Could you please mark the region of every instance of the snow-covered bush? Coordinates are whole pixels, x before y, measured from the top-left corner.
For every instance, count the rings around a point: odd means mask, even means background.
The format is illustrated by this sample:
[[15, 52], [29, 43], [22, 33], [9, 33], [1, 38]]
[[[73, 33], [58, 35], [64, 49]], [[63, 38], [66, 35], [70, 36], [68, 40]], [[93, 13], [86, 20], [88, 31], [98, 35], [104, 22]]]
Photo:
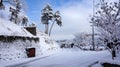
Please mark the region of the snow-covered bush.
[[83, 46], [90, 46], [91, 41], [89, 40], [91, 40], [90, 37], [88, 37], [86, 33], [79, 33], [75, 34], [75, 39], [74, 37], [73, 41], [75, 45], [76, 46], [82, 49]]

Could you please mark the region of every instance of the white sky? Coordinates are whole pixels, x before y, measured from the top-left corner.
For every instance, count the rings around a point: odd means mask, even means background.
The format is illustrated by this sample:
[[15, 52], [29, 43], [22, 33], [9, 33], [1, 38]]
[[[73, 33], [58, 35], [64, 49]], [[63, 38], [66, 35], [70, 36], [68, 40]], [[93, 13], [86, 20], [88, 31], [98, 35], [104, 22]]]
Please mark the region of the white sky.
[[90, 15], [92, 15], [93, 12], [91, 11], [93, 10], [92, 7], [92, 0], [83, 0], [83, 1], [78, 3], [76, 2], [71, 2], [66, 4], [59, 8], [56, 9], [60, 10], [62, 18], [63, 24], [63, 26], [61, 27], [57, 27], [59, 26], [55, 25], [52, 31], [52, 35], [53, 39], [59, 40], [62, 39], [70, 39], [74, 38], [74, 34], [76, 33], [85, 32], [91, 32], [91, 28], [90, 26], [91, 24], [89, 23]]
[[[70, 39], [74, 38], [74, 34], [77, 33], [84, 32], [91, 33], [91, 29], [90, 25], [92, 25], [88, 22], [90, 21], [90, 16], [92, 16], [93, 12], [93, 0], [68, 0], [68, 2], [65, 0], [57, 1], [59, 0], [49, 0], [50, 2], [50, 4], [54, 11], [59, 10], [61, 14], [62, 18], [63, 25], [64, 26], [60, 27], [59, 26], [55, 24], [52, 30], [51, 37], [56, 40]], [[29, 18], [33, 21], [35, 21], [39, 29], [39, 30], [44, 32], [45, 29], [44, 24], [42, 24], [40, 20], [41, 12], [42, 11], [39, 11], [43, 9], [47, 2], [47, 0], [43, 1], [39, 0], [33, 1], [34, 0], [27, 0], [29, 4], [30, 9], [28, 13]], [[119, 1], [117, 0], [105, 0], [108, 1]], [[32, 5], [34, 1], [35, 3], [37, 5], [34, 5], [36, 6]], [[98, 3], [99, 1], [100, 0], [96, 0], [94, 1]], [[58, 4], [60, 3], [61, 5]], [[40, 3], [41, 1], [41, 5]]]

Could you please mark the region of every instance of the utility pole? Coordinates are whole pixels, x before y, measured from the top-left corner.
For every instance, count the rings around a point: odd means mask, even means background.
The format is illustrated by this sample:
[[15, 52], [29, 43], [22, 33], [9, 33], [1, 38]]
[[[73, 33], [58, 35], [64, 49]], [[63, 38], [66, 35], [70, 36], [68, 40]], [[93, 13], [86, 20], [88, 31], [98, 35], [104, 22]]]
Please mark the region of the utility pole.
[[92, 40], [93, 50], [95, 50], [95, 46], [94, 39], [94, 26], [92, 24]]
[[[92, 42], [93, 50], [95, 50], [95, 46], [94, 39], [94, 24], [92, 22]], [[94, 19], [94, 15], [95, 7], [94, 9], [95, 0], [93, 0], [93, 17]], [[94, 22], [94, 21], [93, 20], [93, 22]]]

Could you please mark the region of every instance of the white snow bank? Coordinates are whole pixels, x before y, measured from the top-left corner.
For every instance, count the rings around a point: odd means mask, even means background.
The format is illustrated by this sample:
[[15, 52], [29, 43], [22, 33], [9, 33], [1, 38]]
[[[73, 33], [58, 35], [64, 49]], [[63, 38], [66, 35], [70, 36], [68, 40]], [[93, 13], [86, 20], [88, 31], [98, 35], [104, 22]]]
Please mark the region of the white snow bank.
[[113, 60], [111, 59], [105, 59], [105, 58], [101, 60], [100, 59], [99, 63], [93, 65], [92, 67], [104, 67], [102, 65], [103, 63], [107, 63], [111, 64], [120, 65], [120, 60], [118, 59]]
[[99, 60], [99, 63], [93, 65], [92, 67], [104, 67], [100, 64], [106, 63], [118, 65], [120, 65], [120, 53], [118, 53], [116, 58], [113, 60], [112, 61], [111, 54], [109, 56], [105, 57], [104, 58]]
[[41, 52], [42, 50], [42, 54], [47, 54], [53, 52], [58, 51], [60, 48], [58, 44], [59, 43], [57, 43], [46, 34], [41, 32], [37, 31], [37, 35], [40, 39], [40, 43], [39, 41]]
[[[53, 54], [45, 54], [47, 55], [43, 55], [31, 58], [27, 59], [29, 58], [24, 58], [10, 61], [4, 61], [0, 62], [0, 64], [2, 64], [0, 67], [13, 67], [18, 65], [19, 67], [19, 65], [23, 65], [27, 63], [35, 61], [41, 59], [48, 57], [52, 55], [55, 55]], [[6, 65], [6, 63], [7, 63], [7, 64]], [[23, 66], [21, 66], [21, 67], [22, 67]]]
[[13, 36], [34, 36], [28, 32], [28, 31], [21, 27], [17, 25], [12, 22], [8, 21], [5, 20], [0, 18], [0, 35]]

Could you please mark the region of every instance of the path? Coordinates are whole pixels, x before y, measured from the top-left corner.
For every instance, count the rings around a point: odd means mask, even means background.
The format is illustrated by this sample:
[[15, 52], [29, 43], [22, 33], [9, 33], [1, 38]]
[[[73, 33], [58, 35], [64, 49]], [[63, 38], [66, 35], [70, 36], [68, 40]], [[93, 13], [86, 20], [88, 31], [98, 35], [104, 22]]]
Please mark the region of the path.
[[94, 62], [107, 56], [110, 55], [108, 51], [97, 51], [99, 52], [93, 51], [77, 51], [67, 50], [63, 50], [63, 51], [55, 55], [48, 57], [47, 57], [43, 59], [37, 60], [33, 62], [28, 63], [24, 65], [18, 66], [20, 67], [24, 67], [22, 66], [27, 67], [85, 67], [90, 64]]

